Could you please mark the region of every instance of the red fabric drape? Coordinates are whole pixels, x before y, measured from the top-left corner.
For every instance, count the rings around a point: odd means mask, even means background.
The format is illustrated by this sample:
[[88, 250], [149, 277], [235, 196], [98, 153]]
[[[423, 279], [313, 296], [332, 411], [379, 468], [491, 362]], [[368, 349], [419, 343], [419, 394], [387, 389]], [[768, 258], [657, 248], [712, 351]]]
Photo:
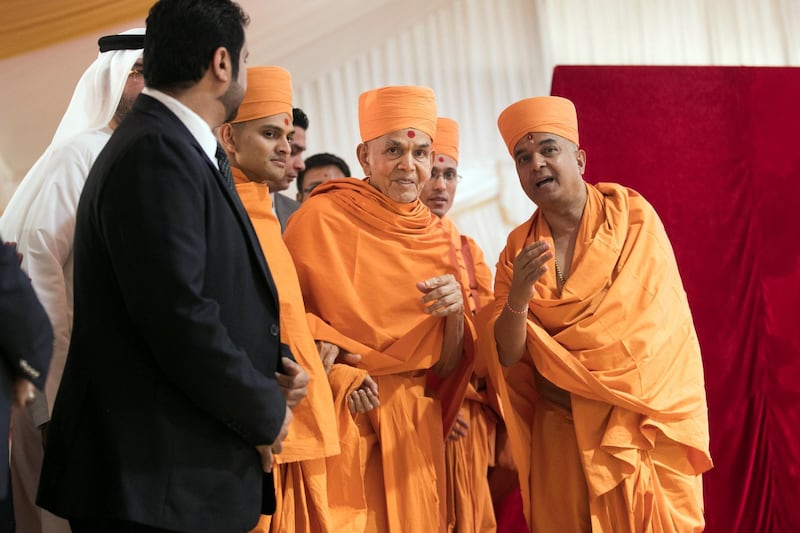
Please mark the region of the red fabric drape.
[[800, 518], [800, 280], [800, 68], [705, 67], [594, 67], [572, 66], [555, 68], [551, 94], [570, 98], [577, 106], [582, 147], [587, 151], [587, 182], [614, 181], [638, 190], [655, 206], [670, 236], [690, 302], [703, 354], [709, 409], [712, 454], [716, 467], [704, 476], [707, 532], [796, 532]]

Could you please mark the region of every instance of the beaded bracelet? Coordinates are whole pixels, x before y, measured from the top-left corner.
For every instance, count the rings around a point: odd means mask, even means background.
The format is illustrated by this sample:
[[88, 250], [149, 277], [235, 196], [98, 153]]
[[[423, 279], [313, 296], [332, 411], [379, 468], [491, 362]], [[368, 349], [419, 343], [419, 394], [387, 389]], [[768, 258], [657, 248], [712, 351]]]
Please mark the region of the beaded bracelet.
[[517, 310], [512, 307], [509, 303], [508, 299], [507, 298], [505, 305], [505, 306], [508, 310], [514, 314], [519, 315], [523, 315], [527, 314], [528, 309], [527, 304], [524, 310]]

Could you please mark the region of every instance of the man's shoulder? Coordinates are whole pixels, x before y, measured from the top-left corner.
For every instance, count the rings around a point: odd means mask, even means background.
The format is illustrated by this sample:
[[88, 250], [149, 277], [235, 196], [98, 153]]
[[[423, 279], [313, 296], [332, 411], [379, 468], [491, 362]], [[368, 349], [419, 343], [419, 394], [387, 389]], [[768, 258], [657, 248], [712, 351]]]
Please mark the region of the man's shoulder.
[[65, 159], [71, 159], [86, 160], [90, 162], [94, 160], [106, 144], [111, 136], [111, 131], [106, 128], [85, 131], [75, 135], [52, 149], [51, 157], [59, 162]]
[[279, 192], [275, 194], [275, 199], [276, 207], [279, 205], [292, 212], [296, 210], [300, 207], [300, 203], [293, 199]]
[[[111, 136], [103, 152], [104, 157], [114, 156], [131, 151], [135, 152], [144, 151], [151, 153], [168, 152], [180, 154], [181, 158], [193, 158], [202, 159], [198, 152], [201, 150], [195, 138], [173, 113], [159, 102], [153, 100], [152, 109], [134, 108]], [[193, 149], [196, 145], [197, 150]]]

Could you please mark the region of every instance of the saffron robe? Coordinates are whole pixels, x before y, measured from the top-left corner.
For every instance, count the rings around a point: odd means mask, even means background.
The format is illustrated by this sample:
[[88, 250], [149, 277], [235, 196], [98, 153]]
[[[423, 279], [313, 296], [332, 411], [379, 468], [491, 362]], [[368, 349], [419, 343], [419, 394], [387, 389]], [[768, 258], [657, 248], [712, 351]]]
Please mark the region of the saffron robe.
[[335, 519], [331, 517], [328, 501], [326, 458], [340, 453], [333, 397], [327, 377], [307, 321], [304, 303], [291, 257], [282, 240], [280, 225], [272, 210], [270, 194], [266, 184], [249, 181], [237, 168], [232, 169], [236, 189], [254, 228], [279, 292], [281, 341], [288, 345], [297, 362], [309, 375], [308, 395], [292, 409], [293, 417], [281, 454], [275, 455], [276, 512], [271, 516], [263, 515], [254, 531], [314, 532], [337, 531], [330, 525]]
[[[364, 491], [368, 512], [365, 531], [443, 531], [446, 516], [443, 423], [451, 424], [459, 407], [472, 370], [470, 354], [464, 357], [456, 371], [442, 382], [449, 392], [442, 402], [426, 395], [426, 372], [441, 358], [445, 319], [426, 314], [416, 282], [450, 273], [466, 288], [468, 284], [456, 231], [433, 215], [419, 200], [406, 204], [394, 202], [365, 181], [345, 177], [321, 184], [290, 220], [283, 237], [294, 259], [308, 311], [316, 317], [312, 330], [316, 337], [363, 356], [357, 366], [368, 371], [378, 384], [381, 407], [355, 417], [353, 422], [358, 441], [342, 442], [343, 452], [336, 458], [341, 469], [340, 491]], [[474, 332], [471, 321], [465, 313], [465, 352], [472, 351]]]
[[[539, 212], [511, 232], [497, 265], [493, 317], [481, 332], [480, 347], [494, 352], [488, 371], [500, 394], [514, 459], [518, 469], [525, 516], [532, 531], [558, 530], [561, 525], [537, 520], [546, 513], [547, 492], [560, 492], [563, 501], [561, 516], [569, 516], [572, 509], [585, 509], [587, 524], [593, 532], [650, 531], [699, 531], [703, 529], [701, 474], [711, 468], [706, 400], [700, 349], [672, 248], [660, 219], [647, 201], [634, 191], [615, 184], [587, 185], [588, 199], [579, 228], [570, 275], [559, 294], [552, 267], [535, 283], [527, 317], [527, 354], [515, 366], [500, 368], [493, 327], [505, 304], [513, 275], [513, 261], [523, 247], [542, 238], [554, 247], [549, 227]], [[534, 367], [546, 380], [571, 393], [571, 413], [539, 399], [534, 381]], [[532, 487], [551, 482], [550, 489], [534, 492]], [[548, 465], [559, 467], [548, 477]]]
[[[475, 353], [475, 372], [466, 392], [460, 411], [460, 417], [470, 423], [466, 435], [455, 440], [445, 440], [445, 456], [447, 471], [447, 532], [492, 532], [496, 530], [496, 523], [488, 479], [488, 468], [494, 464], [496, 411], [498, 403], [494, 398], [493, 391], [485, 386], [486, 364], [482, 359], [483, 354]], [[492, 274], [485, 262], [483, 252], [474, 240], [465, 235], [461, 235], [461, 248], [466, 264], [470, 284], [468, 305], [473, 317], [493, 301]]]

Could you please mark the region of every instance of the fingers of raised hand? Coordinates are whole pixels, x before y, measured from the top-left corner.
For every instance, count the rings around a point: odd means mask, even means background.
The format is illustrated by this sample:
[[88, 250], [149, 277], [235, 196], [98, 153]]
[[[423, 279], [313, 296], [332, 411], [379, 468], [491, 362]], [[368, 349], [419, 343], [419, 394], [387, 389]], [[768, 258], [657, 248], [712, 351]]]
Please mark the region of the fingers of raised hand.
[[514, 260], [514, 279], [527, 284], [531, 284], [538, 280], [548, 269], [546, 265], [553, 257], [549, 245], [543, 241], [538, 242], [528, 246], [522, 250]]
[[426, 312], [436, 316], [445, 316], [463, 311], [463, 295], [460, 286], [456, 280], [451, 276], [447, 283], [426, 294], [421, 300], [426, 307]]
[[444, 275], [433, 277], [421, 282], [417, 282], [417, 287], [420, 291], [424, 293], [428, 293], [448, 283], [453, 282], [457, 282], [452, 274], [444, 274]]

